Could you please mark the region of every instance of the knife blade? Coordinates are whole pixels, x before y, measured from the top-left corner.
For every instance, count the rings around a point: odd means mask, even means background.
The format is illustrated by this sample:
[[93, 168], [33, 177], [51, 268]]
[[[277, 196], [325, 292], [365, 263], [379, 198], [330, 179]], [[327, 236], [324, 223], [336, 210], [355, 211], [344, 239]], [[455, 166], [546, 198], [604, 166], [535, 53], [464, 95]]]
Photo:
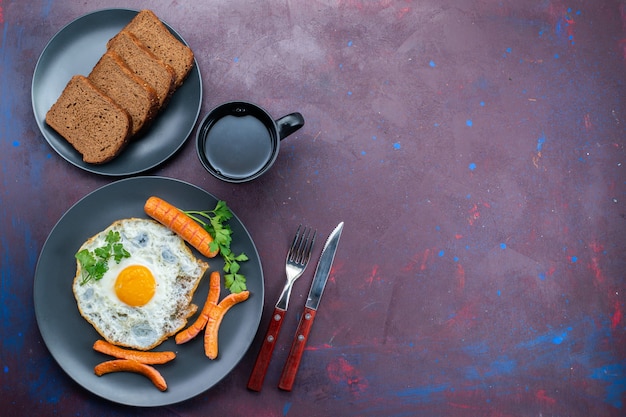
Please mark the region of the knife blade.
[[331, 270], [332, 265], [337, 249], [344, 223], [341, 221], [329, 236], [321, 253], [305, 306], [298, 325], [287, 360], [283, 369], [278, 387], [283, 390], [291, 392], [299, 366], [320, 301]]

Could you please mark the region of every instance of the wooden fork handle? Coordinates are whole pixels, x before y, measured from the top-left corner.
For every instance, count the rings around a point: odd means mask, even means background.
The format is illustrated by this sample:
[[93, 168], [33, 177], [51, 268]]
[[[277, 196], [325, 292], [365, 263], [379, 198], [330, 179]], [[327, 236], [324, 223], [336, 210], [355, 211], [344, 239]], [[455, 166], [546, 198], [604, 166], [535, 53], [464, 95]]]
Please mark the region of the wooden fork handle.
[[283, 390], [288, 391], [292, 389], [299, 366], [316, 313], [316, 310], [306, 307], [305, 307], [297, 328], [295, 336], [293, 340], [289, 355], [285, 364], [278, 387]]
[[252, 372], [247, 385], [248, 389], [255, 391], [261, 391], [263, 383], [278, 337], [286, 311], [279, 308], [275, 308], [263, 341]]

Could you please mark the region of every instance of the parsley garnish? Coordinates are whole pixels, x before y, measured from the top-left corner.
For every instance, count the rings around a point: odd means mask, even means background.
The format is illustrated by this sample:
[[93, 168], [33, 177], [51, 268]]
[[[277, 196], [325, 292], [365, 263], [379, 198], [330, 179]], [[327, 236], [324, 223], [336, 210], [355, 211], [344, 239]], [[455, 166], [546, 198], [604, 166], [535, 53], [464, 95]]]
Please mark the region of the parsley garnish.
[[214, 251], [218, 249], [221, 256], [224, 260], [224, 277], [225, 287], [232, 293], [237, 293], [246, 290], [246, 279], [244, 275], [239, 273], [240, 267], [240, 262], [248, 261], [248, 257], [243, 253], [235, 256], [230, 247], [232, 240], [232, 231], [228, 222], [233, 216], [225, 201], [219, 200], [213, 210], [207, 211], [184, 211], [184, 213], [199, 223], [213, 238], [213, 240], [210, 245], [210, 250]]
[[105, 272], [109, 269], [108, 264], [109, 259], [112, 257], [117, 264], [124, 258], [130, 257], [130, 253], [124, 248], [120, 242], [120, 236], [119, 232], [110, 230], [105, 238], [106, 245], [95, 249], [91, 251], [84, 249], [76, 253], [75, 257], [81, 266], [82, 272], [82, 279], [80, 283], [82, 285], [88, 282], [92, 279], [99, 280], [103, 277]]

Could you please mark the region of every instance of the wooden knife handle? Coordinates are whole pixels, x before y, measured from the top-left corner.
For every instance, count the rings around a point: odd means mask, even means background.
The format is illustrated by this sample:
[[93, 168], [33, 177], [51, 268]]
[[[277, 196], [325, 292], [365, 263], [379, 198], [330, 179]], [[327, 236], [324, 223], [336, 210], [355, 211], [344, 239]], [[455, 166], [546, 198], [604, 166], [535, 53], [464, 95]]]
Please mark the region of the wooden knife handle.
[[284, 367], [282, 373], [278, 387], [283, 390], [287, 391], [291, 391], [299, 366], [302, 355], [317, 311], [307, 307], [305, 307], [301, 318], [291, 347], [290, 352]]
[[263, 383], [278, 337], [286, 311], [278, 308], [275, 308], [263, 341], [252, 372], [247, 385], [248, 389], [255, 391], [261, 391]]

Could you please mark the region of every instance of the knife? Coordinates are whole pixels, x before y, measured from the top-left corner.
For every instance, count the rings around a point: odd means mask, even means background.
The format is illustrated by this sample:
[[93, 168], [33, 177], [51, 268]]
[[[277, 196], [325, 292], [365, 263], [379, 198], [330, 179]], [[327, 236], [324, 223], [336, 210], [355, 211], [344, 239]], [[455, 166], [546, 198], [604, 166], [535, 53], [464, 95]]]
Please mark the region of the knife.
[[282, 373], [278, 387], [283, 390], [288, 391], [292, 389], [299, 366], [312, 325], [328, 278], [338, 245], [344, 223], [341, 221], [329, 236], [325, 244], [320, 257], [302, 315], [300, 319], [290, 351]]

